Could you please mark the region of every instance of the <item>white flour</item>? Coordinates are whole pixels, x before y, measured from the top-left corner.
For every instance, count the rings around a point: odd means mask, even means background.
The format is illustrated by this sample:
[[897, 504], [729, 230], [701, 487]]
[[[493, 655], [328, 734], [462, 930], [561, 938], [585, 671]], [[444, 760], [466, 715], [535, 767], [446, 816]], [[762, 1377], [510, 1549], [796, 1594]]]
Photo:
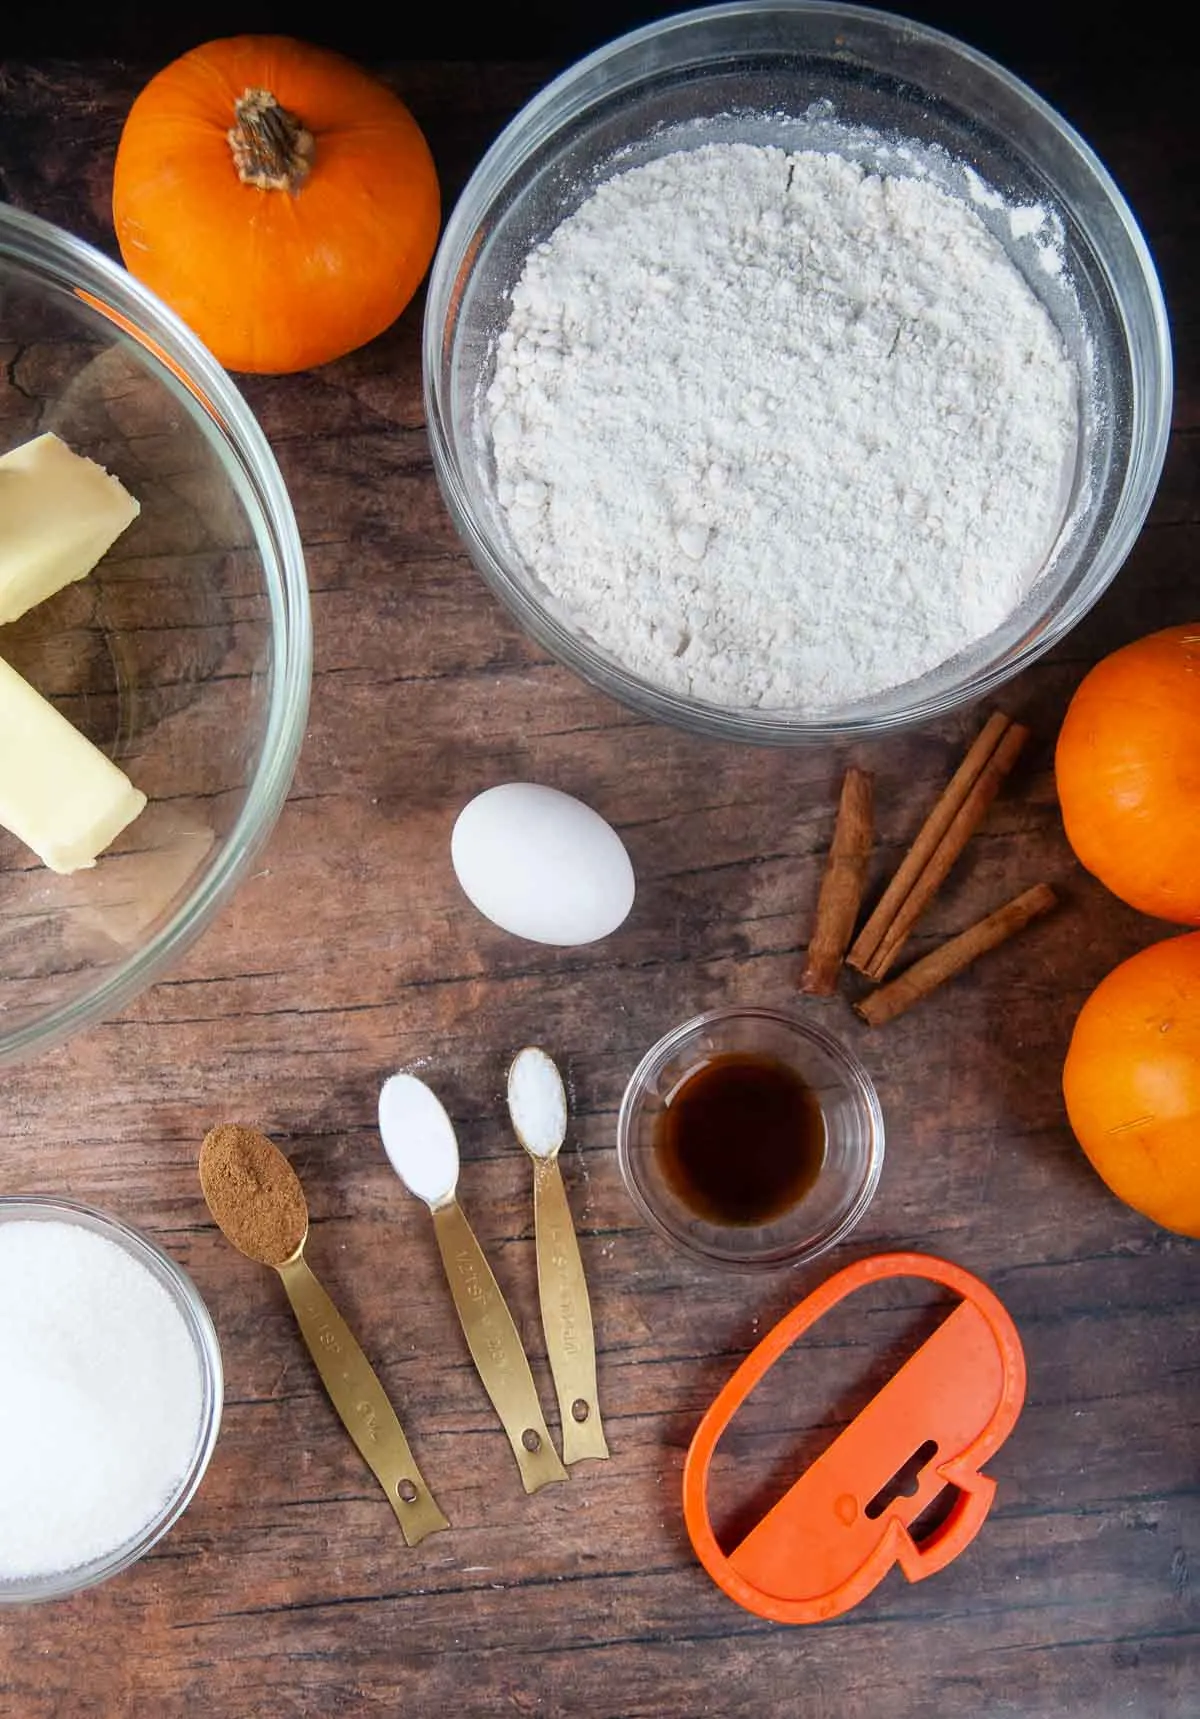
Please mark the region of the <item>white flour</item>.
[[502, 503], [515, 544], [557, 603], [604, 648], [659, 686], [724, 705], [818, 709], [841, 706], [923, 674], [995, 628], [1012, 612], [1039, 569], [1062, 521], [1075, 454], [1078, 378], [1049, 317], [975, 211], [928, 182], [873, 175], [835, 155], [715, 143], [665, 156], [610, 179], [528, 257], [498, 349], [486, 414]]

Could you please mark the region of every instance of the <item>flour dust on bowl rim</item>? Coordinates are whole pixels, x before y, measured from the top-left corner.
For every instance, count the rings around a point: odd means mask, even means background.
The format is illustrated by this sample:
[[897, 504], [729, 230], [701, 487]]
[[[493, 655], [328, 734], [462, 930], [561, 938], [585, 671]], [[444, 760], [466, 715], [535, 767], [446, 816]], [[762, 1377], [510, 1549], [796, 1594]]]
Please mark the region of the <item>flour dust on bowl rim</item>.
[[0, 629], [0, 656], [125, 772], [149, 803], [93, 868], [58, 876], [0, 829], [0, 1066], [20, 1061], [121, 1009], [178, 957], [230, 896], [275, 823], [292, 779], [307, 712], [312, 652], [309, 602], [301, 544], [288, 494], [267, 440], [231, 379], [181, 322], [130, 276], [90, 246], [34, 217], [0, 206], [0, 334], [19, 354], [0, 385], [0, 453], [49, 431], [117, 476], [140, 504], [139, 516], [89, 575]]
[[[882, 12], [812, 0], [750, 0], [675, 16], [624, 37], [570, 68], [523, 109], [484, 157], [449, 218], [431, 275], [424, 326], [424, 388], [434, 467], [453, 518], [482, 576], [539, 643], [594, 684], [639, 711], [706, 735], [763, 743], [821, 742], [909, 727], [978, 699], [1030, 664], [1076, 624], [1123, 565], [1142, 525], [1160, 476], [1169, 430], [1173, 372], [1166, 312], [1151, 256], [1122, 194], [1087, 143], [1032, 91], [996, 63], [940, 32]], [[519, 545], [502, 491], [487, 405], [517, 287], [531, 257], [619, 177], [703, 144], [770, 146], [791, 156], [840, 155], [866, 174], [935, 187], [970, 210], [979, 230], [1044, 311], [1079, 381], [1077, 441], [1057, 538], [1024, 596], [999, 625], [917, 679], [826, 708], [715, 703], [672, 689], [630, 667], [589, 632], [588, 615], [562, 601]]]

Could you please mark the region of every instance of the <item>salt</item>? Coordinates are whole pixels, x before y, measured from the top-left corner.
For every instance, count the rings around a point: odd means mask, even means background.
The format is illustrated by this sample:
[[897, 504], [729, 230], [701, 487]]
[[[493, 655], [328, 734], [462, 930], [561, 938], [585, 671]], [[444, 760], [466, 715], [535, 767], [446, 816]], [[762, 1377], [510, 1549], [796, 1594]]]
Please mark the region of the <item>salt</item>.
[[553, 1060], [538, 1047], [526, 1047], [513, 1059], [508, 1078], [508, 1104], [515, 1131], [527, 1151], [541, 1158], [553, 1157], [559, 1150], [566, 1131], [567, 1115], [566, 1096], [561, 1077]]
[[112, 1552], [134, 1539], [159, 1513], [186, 1474], [196, 1448], [203, 1406], [202, 1375], [193, 1337], [167, 1291], [144, 1265], [115, 1243], [75, 1223], [17, 1219], [0, 1225], [0, 1304], [6, 1312], [0, 1340], [0, 1583], [65, 1572]]

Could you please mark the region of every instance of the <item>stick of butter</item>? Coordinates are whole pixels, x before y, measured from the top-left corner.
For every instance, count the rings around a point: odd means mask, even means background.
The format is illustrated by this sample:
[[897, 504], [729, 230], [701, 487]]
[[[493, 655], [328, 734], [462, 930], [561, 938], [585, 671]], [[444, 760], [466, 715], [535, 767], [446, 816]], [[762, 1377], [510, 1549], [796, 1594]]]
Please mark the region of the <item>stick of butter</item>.
[[100, 465], [75, 453], [53, 433], [44, 433], [0, 457], [0, 624], [12, 621], [71, 582], [83, 579], [140, 511], [139, 503]]
[[143, 809], [147, 799], [116, 766], [11, 667], [0, 658], [0, 823], [29, 847], [50, 869], [64, 874], [95, 865], [96, 858]]

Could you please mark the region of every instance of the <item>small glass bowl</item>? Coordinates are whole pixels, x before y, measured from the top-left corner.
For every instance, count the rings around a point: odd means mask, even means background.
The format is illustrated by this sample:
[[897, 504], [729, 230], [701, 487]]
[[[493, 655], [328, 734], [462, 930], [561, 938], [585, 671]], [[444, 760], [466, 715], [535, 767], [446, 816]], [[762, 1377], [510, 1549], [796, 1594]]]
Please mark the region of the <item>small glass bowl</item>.
[[[776, 1270], [812, 1260], [842, 1240], [862, 1218], [877, 1188], [884, 1154], [884, 1123], [876, 1091], [861, 1063], [829, 1034], [790, 1014], [775, 1009], [734, 1006], [700, 1015], [669, 1032], [642, 1058], [627, 1085], [619, 1113], [617, 1151], [622, 1176], [637, 1209], [655, 1231], [696, 1260], [740, 1271]], [[779, 1217], [762, 1225], [717, 1225], [693, 1213], [666, 1182], [654, 1145], [660, 1119], [680, 1084], [717, 1056], [739, 1053], [768, 1057], [791, 1068], [817, 1097], [825, 1127], [825, 1154], [814, 1184], [800, 1200]]]
[[119, 1220], [86, 1205], [49, 1195], [0, 1196], [0, 1225], [18, 1221], [55, 1222], [78, 1226], [111, 1241], [148, 1270], [167, 1292], [191, 1335], [201, 1375], [202, 1399], [192, 1456], [176, 1487], [153, 1518], [136, 1535], [98, 1557], [65, 1570], [16, 1579], [0, 1577], [0, 1604], [63, 1598], [104, 1581], [133, 1565], [164, 1537], [189, 1504], [203, 1478], [217, 1440], [223, 1403], [223, 1368], [217, 1335], [210, 1315], [194, 1283], [181, 1267], [139, 1232]]

